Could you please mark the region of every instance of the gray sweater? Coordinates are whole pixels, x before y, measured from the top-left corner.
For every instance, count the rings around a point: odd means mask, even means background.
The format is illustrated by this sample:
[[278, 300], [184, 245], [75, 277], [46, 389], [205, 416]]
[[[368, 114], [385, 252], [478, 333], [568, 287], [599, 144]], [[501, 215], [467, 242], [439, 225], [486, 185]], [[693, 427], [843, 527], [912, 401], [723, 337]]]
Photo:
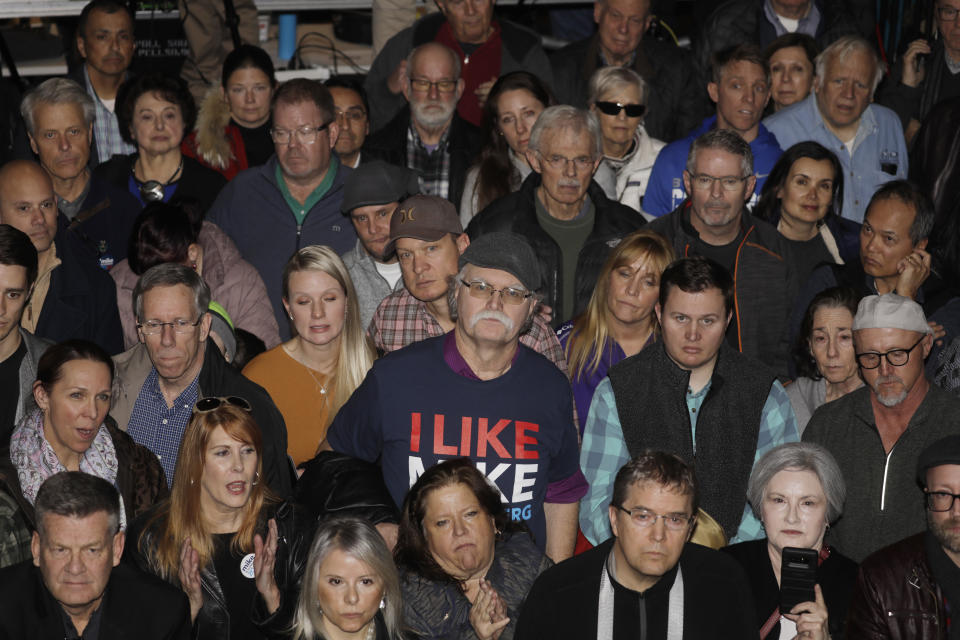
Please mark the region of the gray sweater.
[[[355, 248], [343, 255], [342, 259], [349, 273], [356, 292], [360, 309], [361, 325], [364, 329], [368, 327], [376, 310], [383, 299], [393, 291], [388, 282], [377, 270], [374, 260], [363, 247], [358, 238]], [[402, 286], [402, 277], [398, 282], [398, 286]]]
[[848, 494], [842, 517], [828, 532], [827, 541], [845, 555], [858, 562], [874, 551], [923, 530], [926, 526], [922, 491], [915, 480], [917, 458], [924, 448], [943, 437], [960, 433], [960, 399], [931, 384], [929, 391], [889, 454], [885, 452], [876, 424], [870, 397], [872, 390], [865, 386], [817, 409], [803, 434], [803, 440], [823, 445], [834, 455], [844, 476]]

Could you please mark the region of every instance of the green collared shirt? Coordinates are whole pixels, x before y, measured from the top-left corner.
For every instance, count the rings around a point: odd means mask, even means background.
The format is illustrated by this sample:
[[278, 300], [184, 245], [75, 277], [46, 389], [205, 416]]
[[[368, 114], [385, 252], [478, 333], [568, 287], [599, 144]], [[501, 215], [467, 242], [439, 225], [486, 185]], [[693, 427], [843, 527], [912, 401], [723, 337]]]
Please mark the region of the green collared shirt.
[[331, 155], [328, 169], [322, 181], [307, 198], [305, 202], [301, 204], [290, 192], [285, 181], [280, 164], [278, 162], [275, 171], [275, 177], [280, 190], [288, 206], [299, 224], [302, 224], [310, 210], [326, 195], [333, 183], [339, 168], [339, 161], [336, 155]]

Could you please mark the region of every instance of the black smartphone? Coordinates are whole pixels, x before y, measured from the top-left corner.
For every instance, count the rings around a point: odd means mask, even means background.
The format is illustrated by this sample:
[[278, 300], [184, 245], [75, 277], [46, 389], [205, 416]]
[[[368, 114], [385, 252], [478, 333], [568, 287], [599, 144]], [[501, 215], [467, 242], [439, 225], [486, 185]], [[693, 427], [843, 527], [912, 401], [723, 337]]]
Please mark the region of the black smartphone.
[[784, 547], [781, 554], [781, 570], [780, 613], [788, 613], [798, 604], [804, 602], [813, 602], [815, 598], [814, 586], [817, 584], [818, 550], [788, 547]]

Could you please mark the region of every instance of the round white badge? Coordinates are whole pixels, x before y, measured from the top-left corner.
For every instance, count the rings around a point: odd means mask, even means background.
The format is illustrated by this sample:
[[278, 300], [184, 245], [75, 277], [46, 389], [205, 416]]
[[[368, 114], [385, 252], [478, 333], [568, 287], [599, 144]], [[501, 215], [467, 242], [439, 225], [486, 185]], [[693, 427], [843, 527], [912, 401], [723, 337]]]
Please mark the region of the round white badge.
[[245, 577], [249, 579], [255, 578], [254, 564], [255, 554], [253, 553], [249, 553], [241, 560], [240, 566], [241, 574]]

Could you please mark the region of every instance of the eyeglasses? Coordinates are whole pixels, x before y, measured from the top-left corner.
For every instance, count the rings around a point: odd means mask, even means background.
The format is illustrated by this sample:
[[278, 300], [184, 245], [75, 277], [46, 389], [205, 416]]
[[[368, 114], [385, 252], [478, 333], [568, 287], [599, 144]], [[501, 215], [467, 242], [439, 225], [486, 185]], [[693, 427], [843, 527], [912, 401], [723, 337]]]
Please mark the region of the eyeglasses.
[[648, 528], [654, 525], [658, 519], [663, 519], [664, 524], [667, 529], [673, 531], [680, 531], [686, 528], [691, 520], [692, 516], [678, 513], [670, 514], [658, 514], [643, 508], [628, 509], [616, 504], [616, 508], [628, 514], [636, 525], [642, 528]]
[[354, 107], [346, 110], [335, 110], [335, 116], [338, 121], [342, 119], [357, 122], [365, 120], [367, 116], [366, 112], [362, 109], [358, 107]]
[[178, 319], [168, 322], [163, 322], [152, 320], [136, 324], [137, 328], [145, 335], [156, 335], [161, 334], [165, 326], [170, 326], [176, 334], [188, 334], [192, 332], [194, 328], [198, 326], [203, 316], [202, 316], [193, 322], [185, 319]]
[[502, 301], [506, 303], [518, 305], [535, 294], [524, 289], [510, 287], [505, 287], [501, 289], [496, 289], [491, 285], [483, 281], [474, 281], [468, 282], [461, 279], [460, 282], [467, 287], [472, 297], [485, 300], [491, 299], [495, 293], [500, 293]]
[[956, 20], [957, 17], [960, 12], [957, 8], [946, 6], [938, 6], [936, 8], [939, 19], [948, 22]]
[[593, 171], [594, 159], [588, 156], [580, 156], [572, 159], [558, 154], [553, 154], [546, 156], [538, 153], [540, 156], [549, 166], [555, 170], [560, 171], [566, 170], [569, 163], [573, 163], [577, 173], [584, 171]]
[[938, 491], [933, 492], [926, 492], [925, 495], [926, 508], [931, 511], [938, 512], [945, 512], [951, 510], [956, 500], [960, 498], [960, 494], [953, 494], [948, 492]]
[[442, 80], [434, 82], [421, 78], [410, 78], [410, 84], [413, 89], [420, 92], [427, 92], [434, 86], [442, 93], [451, 93], [455, 91], [458, 82], [454, 80]]
[[641, 104], [626, 104], [617, 102], [601, 101], [597, 101], [593, 104], [604, 114], [611, 116], [617, 116], [622, 110], [626, 112], [626, 117], [635, 118], [643, 116], [646, 110], [646, 106]]
[[699, 190], [708, 190], [712, 189], [715, 182], [719, 181], [722, 187], [726, 191], [736, 191], [744, 181], [750, 177], [749, 175], [740, 177], [736, 176], [730, 176], [716, 177], [705, 174], [694, 174], [690, 177], [694, 189]]
[[858, 363], [861, 368], [871, 370], [879, 367], [881, 363], [881, 358], [885, 357], [888, 363], [892, 366], [900, 367], [908, 363], [910, 354], [924, 339], [926, 334], [912, 346], [906, 349], [901, 348], [888, 351], [884, 353], [872, 352], [857, 353], [855, 357]]
[[303, 126], [293, 131], [284, 129], [274, 128], [270, 129], [270, 134], [273, 141], [278, 144], [285, 145], [290, 143], [294, 133], [296, 139], [299, 144], [308, 145], [316, 142], [318, 134], [328, 128], [333, 121], [329, 121], [318, 127], [308, 126]]
[[252, 412], [252, 407], [244, 398], [236, 396], [217, 397], [212, 396], [199, 399], [194, 406], [194, 412], [199, 413], [204, 413], [212, 411], [224, 405], [229, 405], [248, 412]]

